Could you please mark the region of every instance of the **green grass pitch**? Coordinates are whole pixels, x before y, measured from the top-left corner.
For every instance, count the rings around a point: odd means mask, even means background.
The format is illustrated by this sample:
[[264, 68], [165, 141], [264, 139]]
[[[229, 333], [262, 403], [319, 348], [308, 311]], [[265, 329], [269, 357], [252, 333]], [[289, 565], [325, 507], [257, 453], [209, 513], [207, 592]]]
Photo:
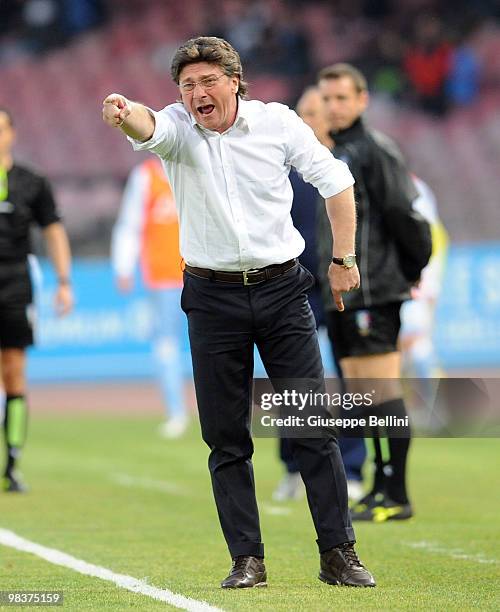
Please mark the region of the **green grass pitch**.
[[[281, 505], [271, 502], [271, 493], [281, 473], [273, 440], [256, 440], [255, 467], [269, 585], [267, 589], [222, 592], [218, 585], [231, 565], [218, 524], [207, 469], [207, 452], [195, 424], [183, 440], [165, 441], [156, 436], [157, 419], [150, 416], [34, 415], [22, 468], [32, 491], [24, 497], [0, 493], [0, 528], [10, 530], [27, 539], [117, 572], [148, 580], [149, 584], [229, 610], [299, 610], [303, 611], [342, 610], [499, 610], [500, 573], [500, 441], [496, 439], [416, 439], [410, 457], [411, 490], [417, 517], [406, 523], [366, 524], [357, 525], [358, 552], [379, 583], [377, 589], [352, 589], [326, 586], [317, 579], [318, 563], [314, 532], [305, 500]], [[146, 610], [171, 607], [147, 597], [49, 563], [37, 557], [0, 545], [0, 590], [63, 590], [67, 610], [135, 609]]]

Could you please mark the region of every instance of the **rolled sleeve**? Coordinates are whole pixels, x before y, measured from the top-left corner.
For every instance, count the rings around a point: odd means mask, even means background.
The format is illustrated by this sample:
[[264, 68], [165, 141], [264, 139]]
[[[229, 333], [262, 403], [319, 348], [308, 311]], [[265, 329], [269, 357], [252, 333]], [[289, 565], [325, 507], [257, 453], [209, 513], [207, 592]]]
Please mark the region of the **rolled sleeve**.
[[334, 196], [348, 188], [354, 185], [354, 179], [346, 163], [335, 158], [330, 154], [332, 159], [330, 161], [330, 168], [322, 175], [317, 183], [313, 183], [316, 187], [323, 198], [327, 199]]
[[295, 112], [288, 109], [285, 115], [285, 126], [288, 136], [288, 156], [287, 163], [296, 168], [306, 182], [310, 183], [317, 188], [322, 197], [326, 199], [340, 193], [354, 184], [354, 179], [347, 165], [343, 161], [336, 159], [330, 151], [318, 141], [311, 128], [300, 119]]
[[142, 142], [127, 136], [127, 138], [135, 151], [150, 151], [158, 155], [163, 158], [167, 158], [177, 142], [177, 126], [173, 116], [169, 113], [169, 106], [160, 111], [154, 111], [148, 107], [155, 121], [155, 128], [153, 134], [149, 140]]

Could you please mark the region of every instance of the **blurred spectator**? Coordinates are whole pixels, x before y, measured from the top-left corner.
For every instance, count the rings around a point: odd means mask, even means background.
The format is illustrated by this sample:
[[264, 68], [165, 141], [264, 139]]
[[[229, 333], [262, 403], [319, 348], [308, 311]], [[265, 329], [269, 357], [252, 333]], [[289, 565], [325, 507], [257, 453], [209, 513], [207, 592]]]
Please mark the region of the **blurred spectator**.
[[207, 34], [223, 37], [239, 50], [242, 61], [252, 58], [253, 54], [257, 49], [263, 38], [263, 31], [268, 21], [268, 12], [264, 3], [260, 2], [246, 2], [242, 0], [224, 0], [220, 3], [219, 10], [215, 12], [206, 5]]
[[365, 69], [370, 76], [370, 80], [373, 91], [379, 93], [384, 94], [398, 100], [401, 96], [407, 83], [401, 64], [401, 59], [403, 56], [403, 41], [400, 33], [396, 30], [384, 29], [382, 33], [376, 37], [375, 48], [371, 57], [371, 61], [365, 62], [364, 66], [368, 65]]
[[[278, 0], [266, 2], [246, 2], [242, 0], [225, 0], [220, 5], [221, 13], [216, 15], [211, 10], [207, 33], [222, 37], [239, 49], [242, 60], [250, 61], [248, 71], [251, 75], [274, 74], [287, 77], [306, 77], [312, 70], [311, 45], [300, 19], [300, 4], [289, 3]], [[296, 93], [302, 90], [302, 81], [296, 84]]]
[[35, 53], [41, 52], [51, 47], [62, 43], [64, 39], [61, 20], [61, 3], [56, 0], [28, 0], [24, 4], [22, 12], [22, 16], [25, 28], [26, 45], [28, 49]]
[[64, 44], [75, 35], [102, 23], [106, 13], [105, 0], [29, 0], [23, 1], [10, 0], [0, 3], [0, 34], [15, 34], [7, 45], [3, 44], [3, 54], [9, 56], [25, 52], [38, 54]]
[[425, 400], [430, 401], [432, 387], [428, 379], [442, 375], [435, 349], [433, 339], [433, 332], [435, 317], [435, 311], [442, 285], [447, 256], [448, 242], [448, 234], [440, 218], [435, 195], [429, 186], [418, 177], [412, 176], [418, 195], [412, 206], [430, 223], [432, 235], [432, 256], [428, 264], [423, 270], [418, 287], [412, 288], [412, 299], [404, 303], [401, 310], [401, 316], [400, 349], [402, 353], [402, 368], [405, 376], [420, 379], [420, 388], [425, 395]]
[[16, 28], [19, 22], [21, 8], [22, 8], [20, 1], [6, 0], [1, 2], [0, 3], [0, 35], [10, 32]]
[[446, 93], [451, 104], [456, 105], [468, 105], [473, 103], [477, 98], [479, 93], [480, 65], [478, 58], [473, 48], [466, 43], [463, 39], [452, 51], [450, 65], [450, 71], [446, 88]]
[[142, 278], [148, 291], [154, 318], [152, 344], [156, 371], [166, 413], [166, 418], [159, 430], [161, 435], [167, 438], [176, 438], [183, 435], [188, 425], [188, 416], [183, 396], [183, 372], [181, 355], [183, 343], [187, 343], [185, 319], [180, 306], [182, 283], [181, 257], [179, 251], [179, 232], [176, 208], [171, 188], [159, 159], [155, 156], [135, 166], [129, 176], [123, 197], [119, 216], [113, 230], [111, 249], [111, 260], [118, 288], [123, 294], [133, 290], [135, 269], [140, 264]]
[[62, 24], [65, 34], [72, 36], [101, 24], [105, 18], [106, 12], [105, 0], [62, 0]]
[[297, 17], [297, 12], [282, 5], [278, 5], [274, 19], [270, 20], [266, 27], [262, 32], [262, 38], [256, 52], [256, 56], [252, 65], [252, 71], [269, 72], [287, 76], [296, 77], [305, 76], [312, 68], [311, 63], [310, 42], [301, 27], [300, 21]]
[[451, 47], [443, 36], [442, 25], [438, 18], [431, 15], [423, 15], [417, 21], [415, 32], [415, 42], [409, 47], [404, 60], [404, 66], [416, 100], [424, 110], [440, 115], [444, 113], [447, 109], [445, 90], [446, 81], [450, 73], [451, 63]]
[[[198, 0], [126, 0], [12, 0], [0, 0], [0, 104], [19, 107], [20, 155], [35, 164], [42, 163], [56, 185], [78, 255], [108, 253], [107, 238], [120, 192], [118, 187], [133, 163], [132, 154], [108, 136], [97, 146], [98, 121], [94, 104], [108, 90], [133, 85], [136, 97], [152, 107], [165, 95], [172, 98], [178, 93], [166, 74], [179, 39], [201, 32], [219, 34], [232, 41], [247, 61], [251, 97], [292, 105], [319, 66], [349, 60], [366, 73], [375, 100], [370, 112], [377, 114], [377, 124], [406, 145], [413, 167], [428, 177], [435, 189], [451, 235], [457, 240], [495, 238], [498, 233], [490, 218], [497, 213], [498, 173], [490, 151], [496, 151], [498, 93], [500, 89], [500, 53], [499, 2], [489, 0], [429, 0], [335, 0], [213, 0], [209, 3]], [[407, 75], [405, 60], [419, 15], [439, 7], [439, 40], [449, 39], [449, 71], [440, 81], [440, 106], [451, 111], [448, 118], [433, 132], [421, 110], [420, 99]], [[104, 9], [111, 18], [111, 25], [87, 37], [81, 29], [106, 17]], [[456, 210], [460, 197], [475, 204], [466, 224]], [[477, 104], [472, 113], [452, 113], [454, 107]], [[43, 27], [52, 6], [57, 6], [57, 20]], [[26, 26], [23, 15], [35, 15], [35, 33]], [[78, 104], [82, 121], [71, 121], [73, 107]], [[475, 114], [476, 130], [466, 124]], [[424, 59], [422, 69], [425, 78], [429, 67]], [[451, 186], [445, 175], [456, 177]], [[73, 25], [65, 26], [70, 12]], [[40, 108], [44, 108], [44, 121], [40, 121]], [[71, 44], [78, 30], [78, 44]], [[113, 62], [105, 61], [111, 52]], [[413, 108], [404, 105], [411, 99]]]

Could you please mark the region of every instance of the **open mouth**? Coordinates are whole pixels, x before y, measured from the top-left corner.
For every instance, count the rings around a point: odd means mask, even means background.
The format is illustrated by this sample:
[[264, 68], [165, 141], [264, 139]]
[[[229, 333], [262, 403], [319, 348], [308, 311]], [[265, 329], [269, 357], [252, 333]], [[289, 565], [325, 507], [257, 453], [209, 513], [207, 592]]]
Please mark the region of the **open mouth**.
[[209, 115], [214, 111], [215, 107], [212, 103], [207, 105], [199, 106], [197, 107], [197, 111], [201, 114], [205, 116]]

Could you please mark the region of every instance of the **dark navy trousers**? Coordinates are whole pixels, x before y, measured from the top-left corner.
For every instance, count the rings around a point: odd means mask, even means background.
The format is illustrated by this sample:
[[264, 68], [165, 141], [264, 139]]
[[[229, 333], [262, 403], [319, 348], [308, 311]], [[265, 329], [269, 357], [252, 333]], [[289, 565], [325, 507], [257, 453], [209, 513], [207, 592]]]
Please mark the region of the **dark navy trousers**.
[[[313, 315], [307, 299], [307, 292], [313, 282], [312, 274], [298, 264], [281, 276], [262, 283], [248, 286], [212, 281], [185, 272], [181, 305], [187, 316], [195, 385], [202, 435], [210, 449], [209, 464], [214, 496], [221, 525], [232, 558], [241, 555], [264, 556], [255, 491], [252, 462], [253, 448], [250, 426], [252, 395], [254, 344], [257, 346], [268, 375], [272, 379], [323, 379], [323, 370]], [[291, 440], [292, 448], [305, 484], [309, 506], [316, 530], [319, 550], [323, 552], [337, 545], [355, 540], [348, 510], [346, 479], [342, 460], [336, 439], [330, 434], [316, 438], [295, 438]]]

